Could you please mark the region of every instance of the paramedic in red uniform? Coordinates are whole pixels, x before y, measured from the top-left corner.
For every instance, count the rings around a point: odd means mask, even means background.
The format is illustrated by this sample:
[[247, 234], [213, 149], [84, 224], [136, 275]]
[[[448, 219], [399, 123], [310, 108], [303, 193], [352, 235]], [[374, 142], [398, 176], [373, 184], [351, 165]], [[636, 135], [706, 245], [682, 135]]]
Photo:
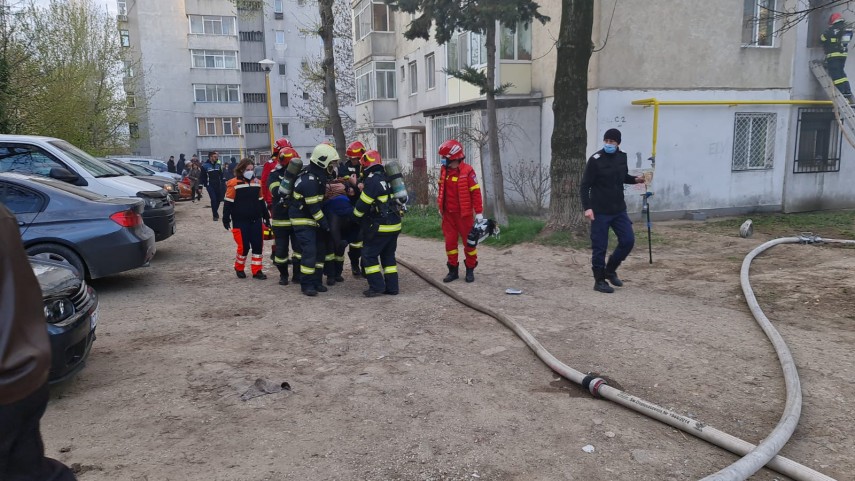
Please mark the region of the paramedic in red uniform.
[[439, 148], [439, 154], [442, 159], [438, 196], [438, 205], [442, 220], [442, 229], [446, 248], [448, 273], [442, 282], [450, 282], [459, 278], [458, 240], [464, 246], [464, 262], [466, 270], [465, 278], [466, 282], [474, 282], [474, 270], [477, 265], [477, 248], [466, 245], [466, 239], [476, 220], [483, 220], [483, 206], [481, 192], [475, 172], [470, 165], [466, 164], [462, 145], [457, 140], [451, 139], [443, 143]]

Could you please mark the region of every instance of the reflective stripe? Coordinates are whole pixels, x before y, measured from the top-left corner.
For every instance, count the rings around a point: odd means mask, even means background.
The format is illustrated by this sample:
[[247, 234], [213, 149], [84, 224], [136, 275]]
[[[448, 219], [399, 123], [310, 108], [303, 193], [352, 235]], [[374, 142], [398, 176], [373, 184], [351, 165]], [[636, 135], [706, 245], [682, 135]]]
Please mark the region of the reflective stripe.
[[273, 219], [271, 222], [272, 227], [288, 227], [292, 226], [292, 224], [291, 220], [281, 220]]
[[846, 77], [844, 77], [833, 81], [833, 83], [834, 85], [838, 85], [845, 82], [848, 82], [848, 78]]
[[475, 184], [468, 189], [471, 191], [473, 191], [477, 189], [480, 189], [480, 185], [479, 184]]
[[383, 270], [384, 274], [391, 274], [396, 273], [398, 272], [397, 267], [398, 266], [388, 266], [390, 267], [385, 267]]
[[240, 189], [254, 186], [250, 184], [237, 184], [232, 188], [236, 189]]
[[366, 275], [371, 274], [380, 273], [381, 269], [380, 265], [378, 264], [379, 265], [369, 266], [364, 268], [364, 271]]
[[251, 265], [262, 265], [262, 261], [260, 260], [256, 261], [251, 261]]
[[272, 191], [280, 186], [281, 182], [275, 181], [270, 184], [269, 189], [272, 193]]
[[360, 242], [351, 243], [350, 246], [352, 248], [358, 249], [363, 248], [364, 243], [360, 241]]
[[454, 176], [452, 178], [451, 176], [451, 181], [455, 182], [458, 181], [458, 177]]
[[297, 260], [302, 259], [302, 255], [299, 253], [295, 253], [292, 255], [292, 259], [296, 259]]
[[308, 206], [309, 205], [315, 204], [321, 202], [323, 199], [323, 195], [315, 195], [317, 196], [309, 197], [305, 198], [305, 202]]
[[284, 264], [288, 262], [288, 258], [281, 258], [277, 256], [274, 256], [274, 263], [279, 264]]
[[355, 217], [359, 217], [360, 218], [364, 216], [366, 214], [358, 209], [354, 208], [353, 213]]
[[454, 249], [446, 252], [447, 255], [456, 255], [460, 252], [459, 251], [458, 249]]
[[299, 193], [295, 191], [292, 194], [293, 199], [298, 200], [304, 197]]
[[841, 52], [834, 52], [826, 55], [826, 58], [843, 57], [847, 57], [847, 53]]
[[317, 227], [318, 224], [315, 220], [306, 218], [292, 218], [291, 221], [293, 226], [308, 226]]
[[310, 275], [314, 274], [316, 270], [315, 268], [301, 265], [300, 270], [302, 274]]
[[397, 232], [401, 230], [401, 223], [397, 223], [399, 224], [389, 225], [380, 225], [377, 232], [384, 233]]
[[477, 255], [477, 249], [473, 249], [472, 251], [466, 251], [464, 248], [464, 251], [465, 255], [469, 256], [473, 256]]
[[373, 198], [369, 196], [363, 191], [360, 195], [360, 200], [361, 200], [367, 204], [371, 204], [374, 202], [374, 198]]
[[338, 262], [342, 262], [346, 259], [345, 258], [344, 256], [336, 256], [335, 255], [334, 260]]
[[326, 261], [334, 261], [335, 259], [335, 255], [333, 254], [327, 254], [324, 259]]
[[236, 258], [240, 260], [244, 260], [248, 257], [247, 256], [237, 255]]
[[229, 202], [234, 202], [234, 199], [226, 197], [225, 199], [224, 197], [224, 201]]
[[315, 220], [321, 220], [324, 216], [324, 215], [323, 211], [319, 210], [319, 211], [315, 213], [312, 215]]
[[315, 267], [319, 269], [323, 269], [324, 266], [324, 262], [317, 262], [315, 265]]
[[380, 195], [382, 196], [378, 196], [377, 200], [382, 203], [384, 203], [388, 202], [389, 196], [390, 195]]

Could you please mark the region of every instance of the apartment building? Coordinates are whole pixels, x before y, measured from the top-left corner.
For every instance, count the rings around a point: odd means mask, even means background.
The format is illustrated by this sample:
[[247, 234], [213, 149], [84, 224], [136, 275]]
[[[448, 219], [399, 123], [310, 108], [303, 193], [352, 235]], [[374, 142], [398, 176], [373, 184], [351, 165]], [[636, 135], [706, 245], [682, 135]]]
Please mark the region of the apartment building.
[[[798, 211], [855, 207], [855, 191], [846, 187], [855, 181], [855, 148], [845, 140], [826, 95], [808, 69], [809, 60], [823, 57], [818, 38], [832, 10], [818, 10], [791, 28], [782, 30], [783, 20], [770, 13], [796, 6], [796, 0], [726, 0], [718, 2], [652, 2], [640, 0], [605, 0], [596, 4], [592, 41], [595, 47], [588, 70], [587, 153], [600, 149], [602, 133], [609, 128], [620, 128], [633, 171], [654, 169], [652, 211], [659, 217], [679, 217], [694, 210], [719, 215], [759, 211]], [[355, 25], [355, 66], [361, 91], [357, 104], [358, 131], [390, 155], [415, 168], [437, 169], [436, 147], [448, 137], [462, 136], [468, 145], [469, 158], [479, 172], [488, 164], [482, 161], [479, 141], [485, 130], [485, 101], [476, 89], [444, 74], [442, 69], [487, 64], [480, 35], [462, 31], [445, 45], [404, 39], [402, 33], [411, 19], [408, 14], [386, 10], [383, 0], [353, 1]], [[561, 6], [559, 0], [542, 0], [542, 10], [552, 21], [498, 31], [497, 80], [514, 85], [499, 100], [499, 122], [503, 140], [501, 153], [505, 173], [513, 163], [535, 161], [548, 168], [551, 154], [556, 43]], [[628, 185], [626, 198], [631, 210], [640, 210], [642, 191]], [[490, 176], [481, 176], [486, 189], [490, 188]]]
[[[269, 157], [271, 138], [288, 137], [302, 155], [329, 137], [323, 128], [315, 128], [298, 117], [297, 112], [309, 94], [305, 89], [320, 87], [302, 85], [298, 77], [306, 58], [322, 55], [319, 38], [303, 33], [318, 24], [317, 4], [303, 0], [243, 0], [236, 2], [228, 0], [152, 0], [144, 2], [118, 0], [118, 16], [121, 42], [127, 50], [125, 75], [129, 104], [137, 108], [139, 122], [130, 126], [134, 154], [164, 158], [184, 152], [188, 158], [195, 152], [202, 158], [211, 150], [217, 150], [222, 158], [252, 154], [260, 159]], [[260, 60], [273, 60], [267, 72]], [[272, 111], [272, 133], [269, 126], [268, 103]], [[268, 97], [265, 75], [269, 75], [270, 88]]]

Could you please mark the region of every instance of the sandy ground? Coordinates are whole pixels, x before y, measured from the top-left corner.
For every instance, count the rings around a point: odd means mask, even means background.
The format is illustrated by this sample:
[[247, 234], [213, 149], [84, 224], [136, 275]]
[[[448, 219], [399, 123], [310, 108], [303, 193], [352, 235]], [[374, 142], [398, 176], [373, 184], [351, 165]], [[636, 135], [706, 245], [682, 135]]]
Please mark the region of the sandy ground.
[[[497, 321], [458, 305], [408, 271], [402, 269], [401, 296], [363, 299], [364, 281], [350, 278], [313, 300], [299, 294], [297, 286], [278, 287], [271, 265], [267, 281], [237, 279], [232, 272], [233, 241], [219, 222], [213, 223], [204, 203], [178, 205], [178, 234], [160, 244], [152, 266], [94, 282], [102, 303], [97, 340], [85, 371], [55, 393], [42, 425], [48, 454], [76, 467], [80, 480], [675, 480], [696, 480], [730, 464], [737, 457], [674, 429], [591, 395], [558, 377]], [[592, 291], [588, 252], [528, 245], [499, 250], [481, 246], [477, 283], [452, 283], [455, 289], [518, 320], [562, 361], [580, 371], [602, 373], [617, 387], [756, 444], [775, 426], [784, 404], [783, 381], [775, 353], [746, 308], [737, 279], [742, 256], [768, 238], [760, 232], [750, 239], [702, 233], [680, 222], [654, 226], [667, 241], [655, 247], [654, 263], [649, 266], [644, 238], [621, 271], [627, 285], [611, 296]], [[788, 342], [797, 362], [804, 394], [801, 423], [782, 454], [840, 480], [855, 479], [855, 360], [851, 354], [855, 339], [855, 250], [821, 246], [780, 246], [756, 260], [752, 279], [761, 305]], [[442, 243], [401, 237], [398, 255], [442, 278], [445, 272]], [[291, 384], [292, 390], [241, 401], [242, 394], [259, 378]], [[751, 480], [789, 479], [764, 469]], [[521, 288], [523, 296], [505, 295], [507, 287]]]

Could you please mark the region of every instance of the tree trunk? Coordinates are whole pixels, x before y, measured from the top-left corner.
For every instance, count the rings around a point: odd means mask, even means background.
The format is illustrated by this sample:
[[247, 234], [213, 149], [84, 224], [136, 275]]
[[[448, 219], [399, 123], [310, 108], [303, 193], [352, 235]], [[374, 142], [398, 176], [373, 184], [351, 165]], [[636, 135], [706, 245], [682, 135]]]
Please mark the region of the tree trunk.
[[592, 52], [593, 0], [562, 0], [562, 10], [557, 47], [557, 61], [554, 86], [554, 127], [551, 139], [552, 156], [550, 169], [551, 181], [550, 212], [547, 227], [552, 230], [572, 230], [585, 233], [590, 227], [583, 214], [578, 188], [586, 163], [587, 134], [586, 125], [588, 103], [587, 96], [588, 66]]
[[496, 22], [490, 22], [486, 30], [487, 72], [487, 84], [486, 102], [488, 126], [488, 142], [490, 154], [489, 159], [491, 167], [492, 181], [492, 189], [487, 194], [491, 196], [494, 221], [503, 226], [508, 226], [508, 221], [505, 203], [504, 188], [504, 180], [501, 161], [499, 139], [496, 100], [494, 90], [496, 86]]
[[341, 119], [336, 88], [336, 77], [334, 53], [334, 23], [333, 6], [334, 0], [319, 0], [320, 28], [319, 34], [322, 39], [324, 48], [324, 58], [322, 64], [325, 82], [326, 103], [336, 148], [341, 158], [345, 159], [346, 141]]

